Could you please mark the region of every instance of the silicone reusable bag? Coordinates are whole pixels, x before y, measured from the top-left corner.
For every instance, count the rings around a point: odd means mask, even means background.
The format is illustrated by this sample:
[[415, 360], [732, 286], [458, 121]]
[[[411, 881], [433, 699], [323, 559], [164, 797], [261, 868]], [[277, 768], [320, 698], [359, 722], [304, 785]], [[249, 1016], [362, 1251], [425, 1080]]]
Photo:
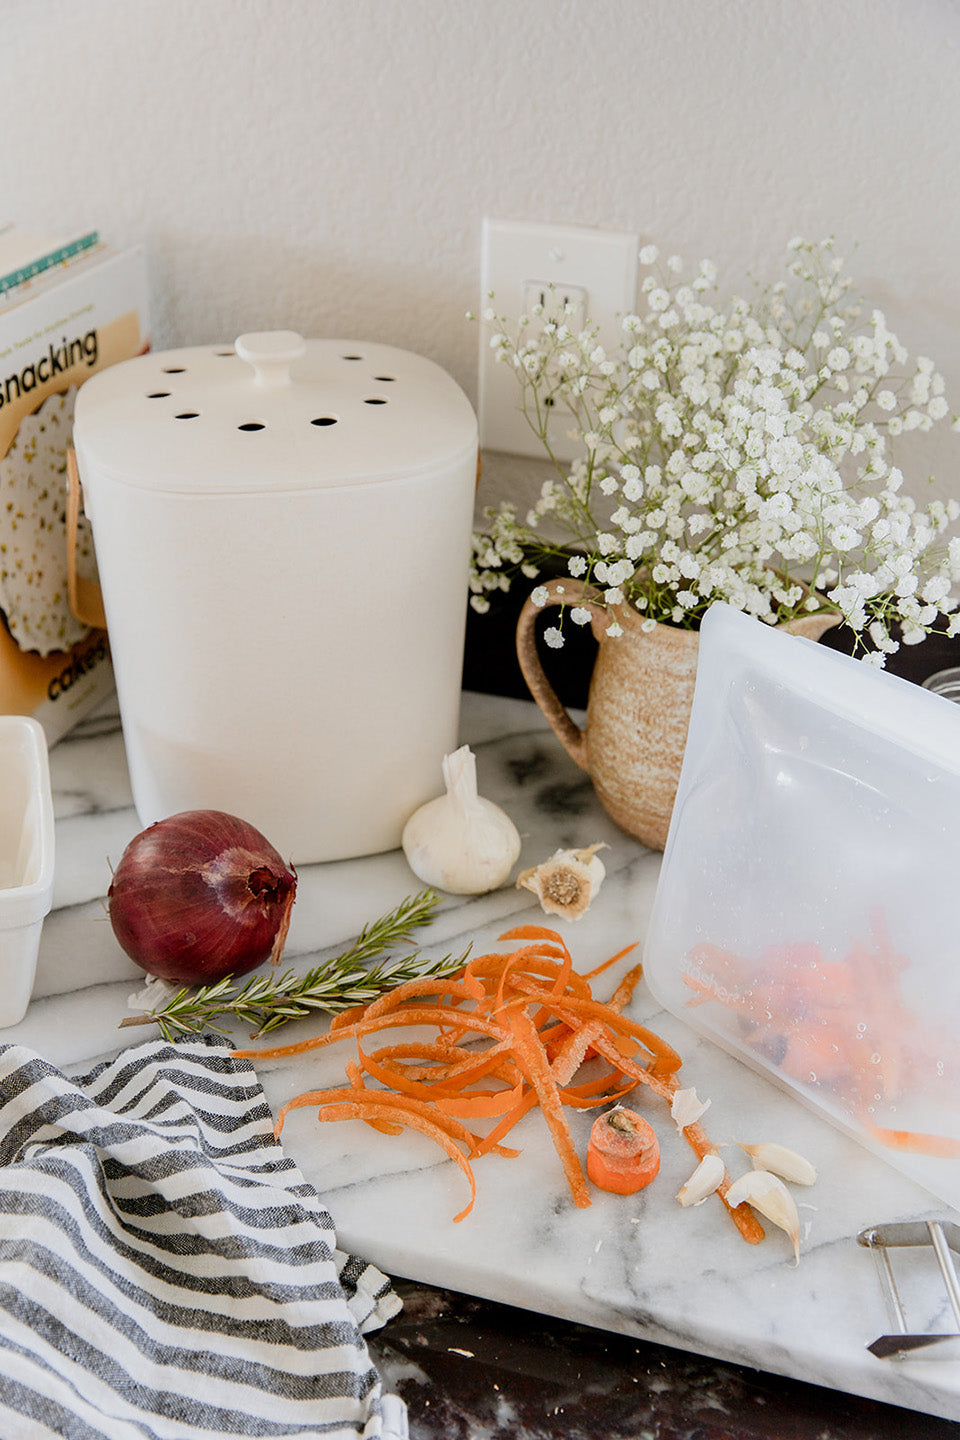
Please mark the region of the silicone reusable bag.
[[689, 736], [645, 948], [645, 974], [658, 1000], [693, 1027], [777, 1082], [951, 1205], [960, 1205], [960, 981], [957, 900], [960, 841], [960, 706], [864, 663], [717, 605], [704, 618]]

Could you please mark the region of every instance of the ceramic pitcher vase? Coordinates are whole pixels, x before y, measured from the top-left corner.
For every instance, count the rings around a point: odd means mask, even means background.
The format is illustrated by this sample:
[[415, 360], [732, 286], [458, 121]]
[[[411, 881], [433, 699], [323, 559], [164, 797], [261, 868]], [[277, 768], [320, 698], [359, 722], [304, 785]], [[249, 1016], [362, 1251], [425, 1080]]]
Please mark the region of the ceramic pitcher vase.
[[[531, 694], [572, 759], [589, 774], [602, 805], [619, 826], [652, 849], [664, 849], [677, 788], [693, 698], [699, 640], [698, 632], [660, 624], [644, 631], [642, 615], [625, 605], [613, 612], [624, 632], [615, 638], [605, 634], [612, 614], [602, 606], [600, 592], [580, 581], [565, 578], [548, 584], [545, 606], [526, 600], [517, 625], [517, 656]], [[582, 731], [568, 713], [545, 676], [536, 649], [535, 621], [546, 607], [565, 605], [589, 609], [593, 632], [600, 646], [590, 684], [586, 725]], [[840, 619], [837, 615], [810, 615], [788, 622], [781, 628], [815, 640]]]

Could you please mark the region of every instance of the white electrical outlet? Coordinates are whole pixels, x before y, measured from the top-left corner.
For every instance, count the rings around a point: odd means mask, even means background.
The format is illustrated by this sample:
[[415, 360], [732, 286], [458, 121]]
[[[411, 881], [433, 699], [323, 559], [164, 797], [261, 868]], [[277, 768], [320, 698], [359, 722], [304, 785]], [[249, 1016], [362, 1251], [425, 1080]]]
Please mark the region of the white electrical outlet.
[[[485, 219], [483, 224], [481, 272], [481, 315], [491, 307], [511, 324], [548, 294], [556, 305], [566, 300], [569, 328], [578, 332], [587, 321], [599, 327], [601, 343], [612, 350], [619, 340], [619, 320], [636, 307], [638, 236], [632, 233]], [[488, 449], [543, 458], [543, 447], [520, 410], [520, 387], [512, 367], [497, 360], [490, 346], [491, 326], [481, 321], [478, 400], [481, 445]], [[569, 418], [559, 414], [551, 420], [548, 439], [559, 459], [573, 459], [580, 447], [568, 439]]]

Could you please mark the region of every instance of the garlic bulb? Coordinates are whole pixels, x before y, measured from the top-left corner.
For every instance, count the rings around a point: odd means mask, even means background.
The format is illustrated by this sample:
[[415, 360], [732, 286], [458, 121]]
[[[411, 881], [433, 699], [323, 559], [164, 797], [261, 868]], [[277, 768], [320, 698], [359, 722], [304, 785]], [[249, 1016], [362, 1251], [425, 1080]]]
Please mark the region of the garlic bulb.
[[477, 894], [496, 889], [506, 881], [519, 855], [522, 841], [514, 824], [501, 808], [478, 795], [475, 757], [467, 745], [443, 758], [442, 770], [446, 793], [420, 806], [408, 819], [400, 841], [410, 869], [424, 884], [454, 894]]
[[517, 888], [525, 888], [536, 895], [544, 912], [554, 914], [573, 920], [578, 919], [587, 911], [605, 876], [605, 868], [595, 852], [607, 848], [604, 843], [598, 842], [582, 849], [558, 850], [547, 860], [537, 866], [522, 872], [516, 882]]

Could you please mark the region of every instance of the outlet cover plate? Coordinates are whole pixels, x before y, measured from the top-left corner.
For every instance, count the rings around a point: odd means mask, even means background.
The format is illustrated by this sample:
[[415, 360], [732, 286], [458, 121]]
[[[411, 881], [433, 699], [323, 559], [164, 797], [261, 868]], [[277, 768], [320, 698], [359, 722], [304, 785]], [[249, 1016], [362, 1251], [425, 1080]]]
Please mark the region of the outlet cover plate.
[[[555, 294], [570, 285], [577, 316], [599, 327], [601, 344], [612, 351], [620, 339], [620, 319], [636, 307], [639, 235], [577, 227], [484, 219], [482, 231], [480, 337], [478, 376], [478, 404], [481, 446], [516, 455], [545, 458], [544, 448], [520, 409], [520, 389], [511, 365], [496, 361], [490, 342], [493, 327], [481, 318], [490, 307], [512, 326], [529, 304], [530, 295], [540, 287], [553, 286]], [[562, 460], [572, 460], [579, 452], [579, 443], [568, 438], [569, 418], [559, 414], [550, 421], [549, 440], [555, 455]]]

